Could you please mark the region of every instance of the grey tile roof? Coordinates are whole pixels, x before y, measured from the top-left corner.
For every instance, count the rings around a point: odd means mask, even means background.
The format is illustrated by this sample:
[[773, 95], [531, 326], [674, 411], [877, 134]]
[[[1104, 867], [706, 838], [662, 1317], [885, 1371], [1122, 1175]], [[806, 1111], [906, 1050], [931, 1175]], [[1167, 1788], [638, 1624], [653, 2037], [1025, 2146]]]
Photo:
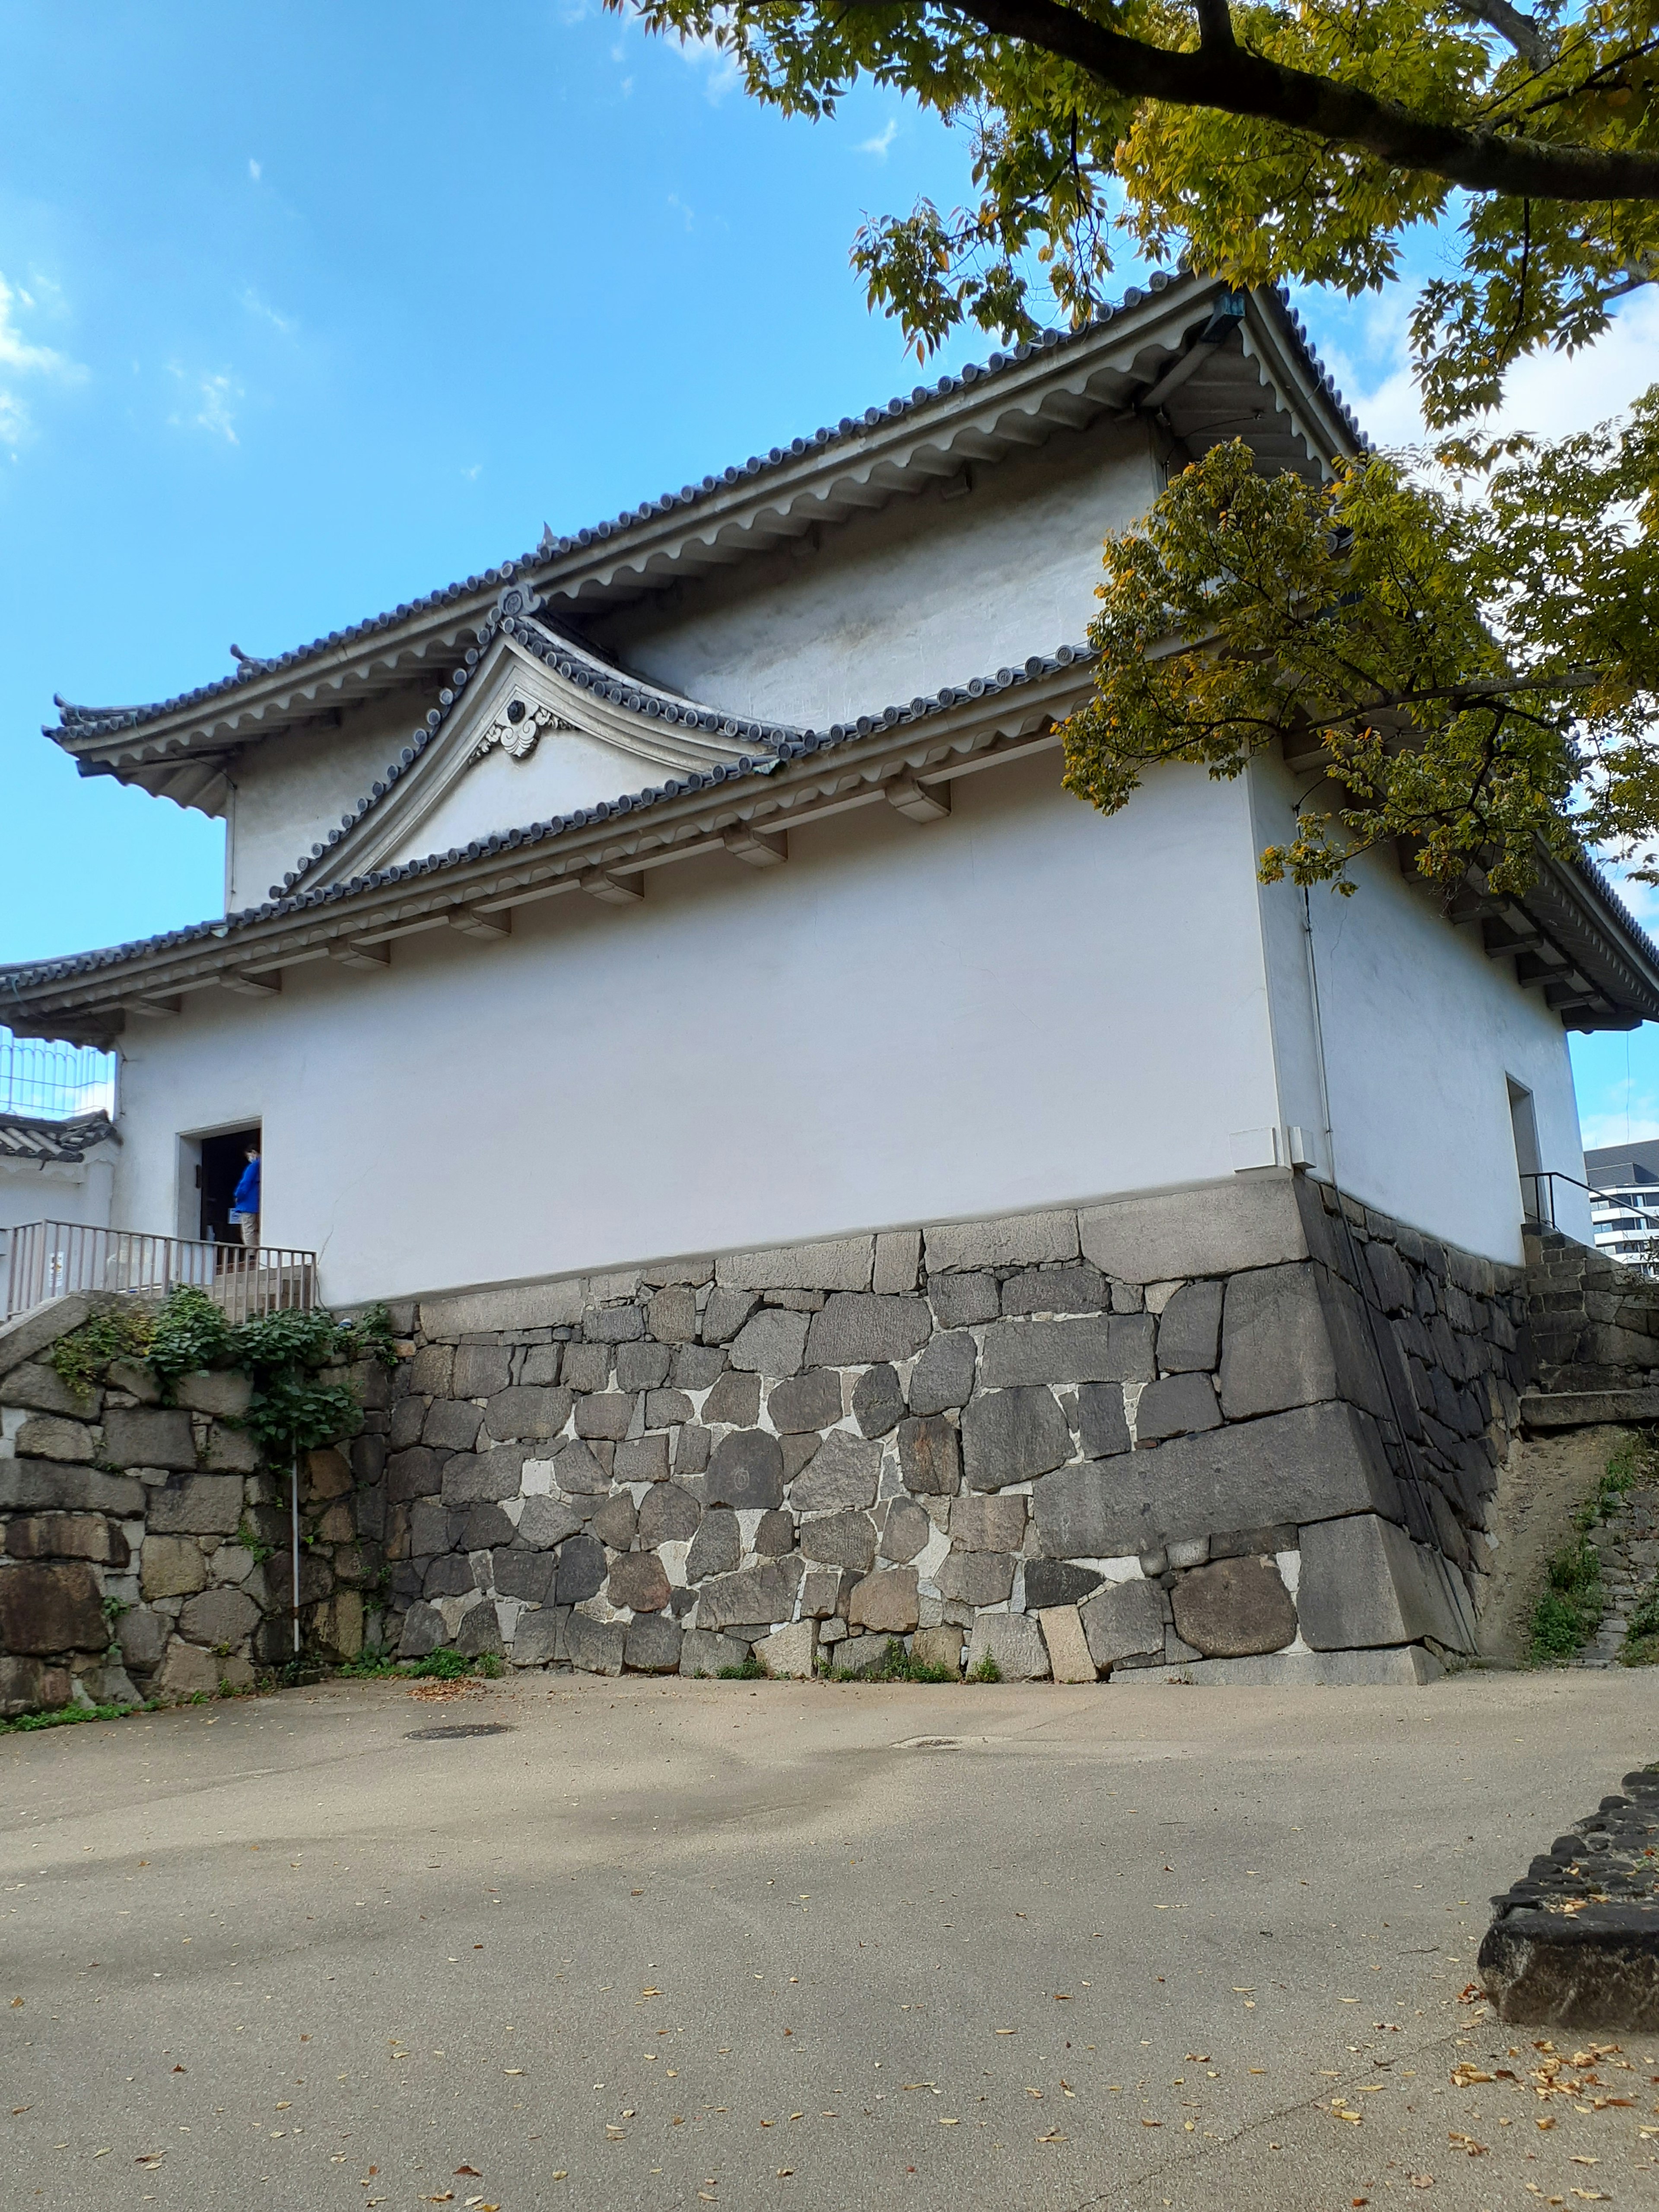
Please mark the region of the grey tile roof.
[[269, 895], [279, 900], [323, 860], [414, 765], [461, 701], [465, 688], [497, 634], [507, 635], [572, 684], [650, 720], [683, 725], [753, 746], [753, 757], [775, 761], [786, 744], [802, 734], [795, 728], [725, 715], [668, 693], [595, 658], [532, 617], [540, 603], [527, 586], [514, 584], [505, 589], [478, 634], [477, 647], [468, 650], [438, 696], [438, 703], [413, 730], [401, 752], [323, 842], [315, 842]]
[[546, 843], [577, 828], [643, 811], [667, 799], [773, 772], [781, 761], [803, 758], [898, 726], [921, 723], [969, 700], [994, 695], [1093, 657], [1087, 645], [1061, 645], [1053, 654], [1031, 656], [1018, 668], [1006, 667], [958, 685], [820, 731], [791, 731], [755, 724], [738, 726], [755, 731], [755, 750], [730, 767], [718, 766], [586, 808], [502, 832], [416, 860], [313, 889], [285, 889], [261, 905], [149, 938], [46, 962], [0, 969], [0, 975], [27, 988], [48, 985], [120, 964], [139, 955], [229, 935], [254, 923], [318, 909], [374, 888], [436, 874], [489, 854]]
[[38, 1164], [80, 1163], [88, 1152], [105, 1142], [119, 1142], [118, 1134], [108, 1115], [101, 1111], [58, 1122], [0, 1112], [0, 1163], [20, 1162]]
[[[43, 733], [59, 738], [106, 736], [233, 694], [239, 685], [267, 672], [295, 667], [315, 656], [374, 636], [422, 611], [434, 611], [513, 580], [541, 562], [624, 537], [631, 528], [680, 508], [690, 508], [726, 488], [856, 436], [883, 422], [910, 414], [965, 391], [1043, 352], [1080, 343], [1178, 279], [1158, 271], [1074, 332], [1046, 331], [1037, 339], [989, 358], [863, 411], [737, 465], [570, 535], [557, 537], [547, 529], [537, 546], [500, 564], [278, 655], [262, 659], [230, 648], [238, 665], [232, 675], [163, 701], [139, 706], [100, 708], [78, 705], [55, 696], [61, 719]], [[1335, 410], [1363, 446], [1364, 434], [1310, 342], [1304, 325], [1280, 287], [1255, 295], [1272, 306], [1320, 394]]]

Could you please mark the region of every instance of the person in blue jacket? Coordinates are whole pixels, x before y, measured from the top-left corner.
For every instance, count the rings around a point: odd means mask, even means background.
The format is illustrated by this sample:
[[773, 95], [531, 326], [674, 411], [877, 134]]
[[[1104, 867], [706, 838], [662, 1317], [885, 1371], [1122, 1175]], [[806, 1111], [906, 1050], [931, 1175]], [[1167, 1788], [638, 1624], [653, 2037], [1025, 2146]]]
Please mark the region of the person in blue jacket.
[[246, 1147], [246, 1164], [235, 1188], [228, 1217], [233, 1226], [239, 1228], [243, 1246], [250, 1249], [258, 1249], [261, 1176], [260, 1153], [257, 1143]]

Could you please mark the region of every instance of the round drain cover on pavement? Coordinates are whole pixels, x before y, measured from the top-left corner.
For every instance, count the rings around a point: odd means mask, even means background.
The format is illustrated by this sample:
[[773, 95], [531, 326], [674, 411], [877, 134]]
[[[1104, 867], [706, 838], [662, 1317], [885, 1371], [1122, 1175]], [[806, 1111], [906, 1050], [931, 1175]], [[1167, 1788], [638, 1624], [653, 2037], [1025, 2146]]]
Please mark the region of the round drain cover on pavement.
[[430, 1727], [409, 1732], [405, 1740], [421, 1741], [448, 1741], [475, 1737], [489, 1736], [510, 1731], [508, 1725], [502, 1723], [474, 1723]]

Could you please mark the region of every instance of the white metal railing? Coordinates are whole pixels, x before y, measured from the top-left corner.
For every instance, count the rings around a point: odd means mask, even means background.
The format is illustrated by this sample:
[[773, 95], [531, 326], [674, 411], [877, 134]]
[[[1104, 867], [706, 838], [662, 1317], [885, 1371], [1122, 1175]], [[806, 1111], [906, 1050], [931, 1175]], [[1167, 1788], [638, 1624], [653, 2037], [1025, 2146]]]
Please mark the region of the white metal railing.
[[316, 1303], [316, 1260], [313, 1252], [267, 1247], [255, 1249], [47, 1221], [17, 1227], [11, 1231], [5, 1312], [9, 1317], [53, 1297], [78, 1291], [114, 1292], [161, 1298], [180, 1285], [199, 1287], [221, 1305], [232, 1322], [282, 1310], [309, 1310]]
[[46, 1120], [67, 1120], [100, 1110], [115, 1118], [117, 1055], [58, 1041], [16, 1037], [0, 1026], [0, 1112]]

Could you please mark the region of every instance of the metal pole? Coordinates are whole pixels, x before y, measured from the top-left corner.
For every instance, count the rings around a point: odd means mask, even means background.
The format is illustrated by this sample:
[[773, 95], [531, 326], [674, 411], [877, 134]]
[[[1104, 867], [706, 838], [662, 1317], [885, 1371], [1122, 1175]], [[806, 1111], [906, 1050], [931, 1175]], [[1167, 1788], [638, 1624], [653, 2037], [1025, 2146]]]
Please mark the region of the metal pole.
[[301, 1652], [301, 1613], [300, 1516], [298, 1449], [296, 1443], [293, 1451], [291, 1498], [291, 1519], [293, 1566], [293, 1651], [296, 1661]]

